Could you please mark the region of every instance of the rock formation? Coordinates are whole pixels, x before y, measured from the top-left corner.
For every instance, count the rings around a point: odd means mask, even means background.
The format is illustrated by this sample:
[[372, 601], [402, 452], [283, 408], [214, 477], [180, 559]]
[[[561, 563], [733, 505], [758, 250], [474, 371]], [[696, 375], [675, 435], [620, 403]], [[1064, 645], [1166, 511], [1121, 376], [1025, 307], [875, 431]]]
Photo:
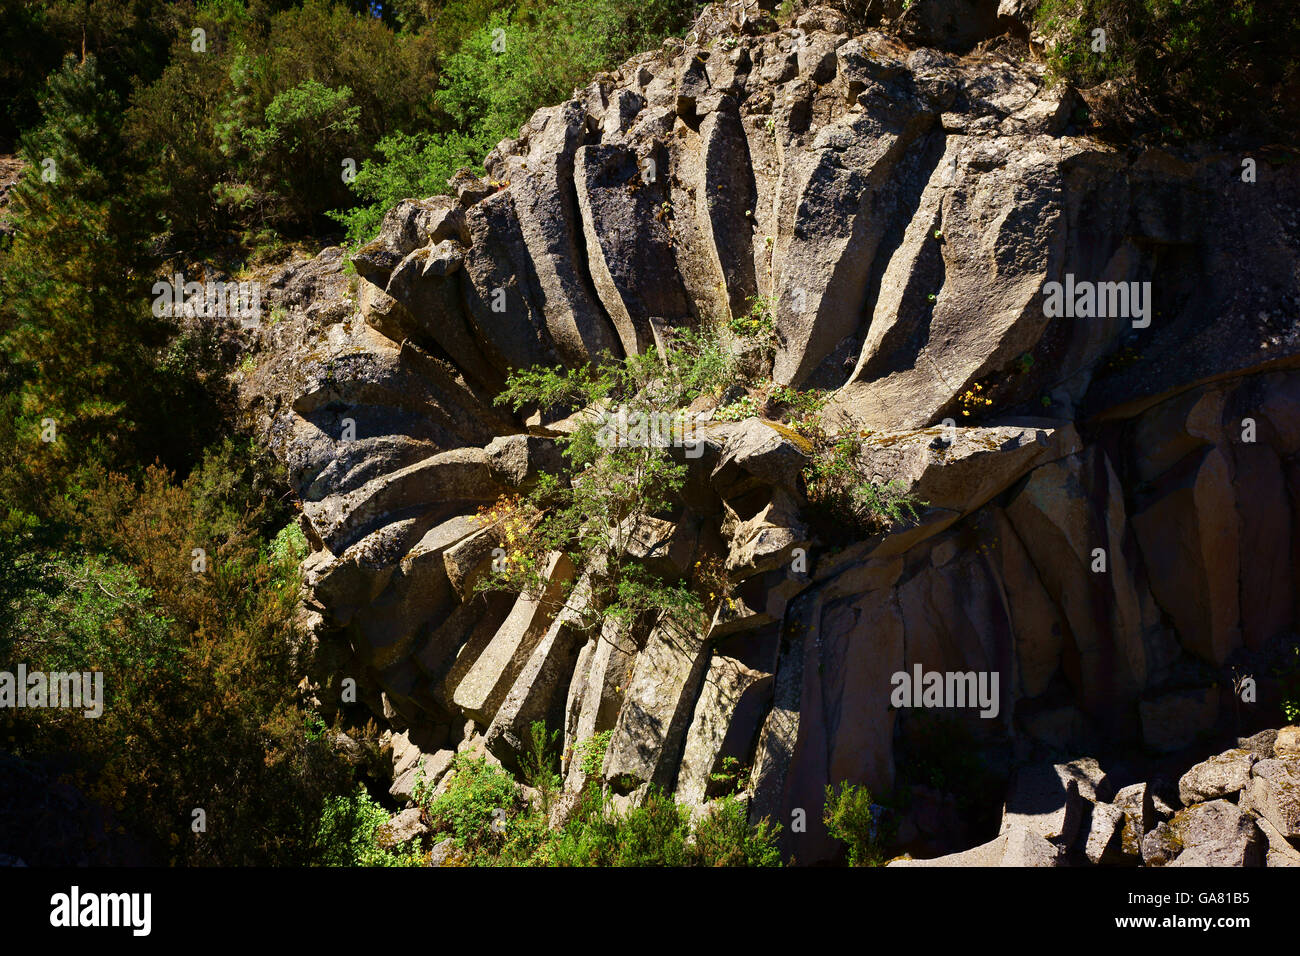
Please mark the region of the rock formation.
[[[533, 118], [487, 157], [485, 181], [460, 173], [452, 196], [400, 203], [345, 276], [338, 249], [280, 279], [291, 321], [264, 331], [267, 359], [245, 385], [298, 494], [312, 551], [304, 570], [319, 641], [337, 651], [321, 700], [347, 676], [407, 740], [401, 775], [425, 759], [435, 780], [455, 750], [477, 749], [513, 765], [529, 719], [563, 727], [565, 751], [595, 732], [612, 731], [602, 782], [629, 801], [656, 784], [699, 806], [726, 756], [747, 767], [751, 813], [783, 823], [783, 849], [802, 864], [831, 860], [839, 850], [820, 822], [825, 785], [849, 780], [888, 793], [922, 715], [890, 707], [892, 674], [914, 671], [999, 673], [997, 718], [948, 709], [985, 746], [1016, 753], [1122, 739], [1173, 752], [1214, 727], [1233, 702], [1224, 667], [1295, 634], [1300, 553], [1300, 171], [1259, 158], [1257, 182], [1242, 181], [1242, 155], [1121, 149], [1078, 133], [1070, 91], [1049, 85], [1040, 66], [991, 52], [946, 53], [873, 31], [850, 36], [842, 16], [813, 9], [794, 28], [754, 36], [725, 23], [637, 57]], [[873, 470], [929, 503], [916, 523], [833, 550], [802, 521], [801, 443], [757, 418], [708, 427], [691, 494], [664, 535], [689, 556], [715, 546], [726, 559], [742, 607], [693, 640], [579, 630], [535, 601], [473, 596], [496, 541], [474, 513], [558, 460], [543, 420], [523, 421], [492, 403], [510, 369], [637, 353], [664, 339], [665, 330], [743, 314], [756, 295], [775, 302], [775, 382], [834, 390], [827, 419], [871, 434], [864, 446]], [[1142, 792], [1097, 797], [1090, 815], [1006, 828], [993, 856], [1027, 860], [1055, 855], [1068, 825], [1096, 858], [1146, 856], [1152, 831], [1239, 827], [1221, 858], [1264, 852], [1226, 793], [1242, 791], [1276, 831], [1295, 836], [1289, 763], [1229, 758], [1187, 782], [1197, 804], [1155, 829]], [[973, 411], [964, 396], [978, 385], [995, 405]], [[556, 581], [585, 570], [556, 559]], [[566, 763], [568, 789], [583, 777]], [[802, 808], [807, 832], [789, 827]]]

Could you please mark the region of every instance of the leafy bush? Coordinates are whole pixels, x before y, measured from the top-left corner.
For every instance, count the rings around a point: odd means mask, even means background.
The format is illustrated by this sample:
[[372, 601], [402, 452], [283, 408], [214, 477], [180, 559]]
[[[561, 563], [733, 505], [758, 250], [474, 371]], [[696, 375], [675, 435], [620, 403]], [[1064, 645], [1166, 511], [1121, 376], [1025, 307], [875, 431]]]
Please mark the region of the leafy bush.
[[531, 724], [527, 750], [523, 757], [523, 775], [526, 784], [541, 793], [541, 809], [543, 814], [548, 813], [552, 802], [562, 783], [562, 779], [557, 771], [559, 766], [559, 751], [557, 745], [560, 731], [548, 731], [544, 722], [536, 721]]
[[723, 800], [700, 820], [695, 829], [691, 853], [698, 865], [764, 867], [779, 866], [781, 861], [780, 853], [775, 844], [780, 828], [766, 818], [754, 827], [748, 823], [746, 802], [735, 799]]
[[389, 814], [369, 794], [363, 786], [359, 785], [353, 794], [334, 797], [327, 800], [322, 811], [316, 838], [320, 851], [319, 864], [327, 866], [422, 866], [423, 856], [414, 848], [391, 850], [382, 848], [377, 841], [377, 830], [389, 820]]
[[448, 192], [447, 182], [460, 168], [465, 167], [481, 173], [480, 163], [489, 146], [473, 136], [456, 131], [444, 133], [394, 133], [379, 140], [375, 147], [378, 157], [363, 161], [350, 188], [363, 203], [345, 212], [335, 211], [329, 215], [344, 225], [349, 242], [355, 245], [363, 244], [376, 233], [385, 213], [404, 198], [423, 198]]
[[884, 862], [884, 841], [879, 818], [880, 813], [868, 789], [843, 782], [838, 789], [828, 785], [825, 792], [826, 799], [823, 816], [823, 821], [831, 837], [847, 844], [849, 866], [877, 866]]
[[432, 829], [436, 832], [449, 834], [461, 848], [474, 851], [500, 843], [504, 830], [504, 821], [522, 809], [523, 799], [518, 786], [508, 773], [482, 758], [459, 753], [447, 773], [454, 774], [443, 794], [434, 798], [424, 787], [414, 795], [426, 808]]
[[[683, 413], [698, 395], [719, 392], [735, 375], [728, 355], [714, 336], [685, 330], [660, 353], [654, 350], [619, 361], [573, 369], [541, 367], [513, 372], [497, 402], [519, 408], [589, 408], [610, 413], [586, 416], [571, 433], [559, 439], [574, 476], [570, 482], [542, 474], [535, 488], [505, 515], [489, 511], [490, 521], [513, 521], [504, 536], [507, 554], [503, 565], [478, 583], [479, 590], [504, 590], [543, 598], [548, 593], [550, 556], [559, 550], [571, 554], [575, 564], [585, 565], [590, 555], [603, 555], [603, 573], [586, 578], [584, 598], [566, 605], [584, 626], [595, 627], [613, 619], [629, 630], [654, 619], [687, 629], [706, 626], [709, 610], [687, 583], [661, 579], [628, 557], [635, 531], [649, 518], [672, 510], [688, 469], [670, 453], [669, 441], [685, 442]], [[629, 431], [620, 434], [616, 420], [620, 405], [626, 412]], [[637, 421], [646, 432], [644, 440], [634, 435]], [[570, 582], [562, 597], [567, 603], [575, 582]], [[648, 434], [656, 422], [661, 434]]]

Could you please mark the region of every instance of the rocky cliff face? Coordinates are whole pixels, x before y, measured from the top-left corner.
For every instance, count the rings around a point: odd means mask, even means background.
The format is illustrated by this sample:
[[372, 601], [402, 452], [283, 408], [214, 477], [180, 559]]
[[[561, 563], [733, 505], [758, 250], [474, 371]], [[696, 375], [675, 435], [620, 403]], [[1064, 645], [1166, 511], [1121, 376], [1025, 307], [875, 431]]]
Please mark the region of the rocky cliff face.
[[[1154, 752], [1179, 750], [1233, 709], [1230, 665], [1254, 674], [1261, 708], [1276, 692], [1266, 662], [1295, 633], [1300, 549], [1300, 174], [1260, 153], [1243, 179], [1243, 155], [1126, 151], [1076, 133], [1069, 93], [1046, 85], [1041, 68], [994, 53], [946, 54], [872, 31], [852, 36], [837, 13], [812, 10], [791, 30], [752, 36], [720, 20], [686, 44], [644, 54], [534, 118], [486, 159], [487, 181], [460, 175], [455, 196], [402, 203], [357, 258], [350, 290], [337, 249], [277, 280], [291, 320], [263, 332], [267, 358], [245, 384], [294, 483], [313, 550], [305, 569], [322, 645], [334, 654], [323, 703], [352, 675], [397, 730], [395, 794], [406, 798], [418, 765], [436, 779], [456, 749], [478, 748], [511, 765], [531, 719], [563, 726], [566, 749], [596, 732], [613, 731], [601, 779], [627, 801], [658, 784], [696, 806], [710, 799], [724, 757], [746, 765], [752, 811], [785, 824], [785, 849], [807, 864], [835, 856], [820, 820], [825, 785], [846, 780], [888, 792], [923, 744], [924, 711], [890, 706], [898, 672], [999, 674], [996, 717], [947, 708], [995, 765], [1037, 753], [1128, 741]], [[724, 555], [740, 601], [693, 640], [581, 632], [537, 602], [472, 595], [497, 539], [474, 513], [555, 460], [542, 420], [519, 421], [491, 403], [509, 369], [641, 352], [674, 327], [743, 314], [755, 295], [775, 300], [775, 382], [835, 390], [826, 415], [840, 427], [872, 431], [865, 450], [875, 477], [900, 480], [929, 507], [908, 527], [829, 549], [804, 520], [803, 445], [759, 419], [710, 426], [679, 514], [650, 537], [644, 559], [682, 568], [708, 550]], [[570, 793], [585, 782], [575, 761], [566, 762]], [[806, 811], [807, 832], [790, 830], [797, 809]]]

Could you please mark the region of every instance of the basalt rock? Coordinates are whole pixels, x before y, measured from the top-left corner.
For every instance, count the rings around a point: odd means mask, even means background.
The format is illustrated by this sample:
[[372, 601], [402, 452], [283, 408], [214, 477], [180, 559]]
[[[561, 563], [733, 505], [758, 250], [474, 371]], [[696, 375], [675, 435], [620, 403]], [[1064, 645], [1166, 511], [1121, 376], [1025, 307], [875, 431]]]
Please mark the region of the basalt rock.
[[[1007, 25], [996, 2], [919, 0], [898, 17], [902, 36], [851, 29], [835, 11], [805, 12], [798, 33], [706, 16], [692, 41], [641, 55], [532, 119], [486, 158], [490, 181], [458, 173], [451, 196], [400, 203], [345, 276], [339, 249], [291, 267], [269, 285], [268, 304], [287, 318], [257, 331], [258, 368], [239, 380], [249, 417], [287, 470], [313, 551], [304, 566], [309, 598], [366, 692], [410, 727], [475, 723], [472, 749], [516, 767], [533, 721], [564, 729], [565, 798], [596, 784], [633, 803], [653, 784], [696, 806], [735, 784], [748, 795], [751, 816], [782, 823], [784, 852], [805, 864], [839, 858], [820, 816], [827, 784], [857, 783], [885, 796], [910, 773], [894, 751], [923, 745], [931, 717], [965, 728], [976, 751], [1108, 737], [1171, 753], [1215, 727], [1229, 662], [1294, 638], [1300, 531], [1300, 171], [1261, 161], [1256, 183], [1241, 181], [1238, 158], [1206, 149], [1120, 151], [1070, 125], [1071, 97], [1036, 64], [970, 48]], [[664, 620], [644, 634], [585, 628], [546, 597], [479, 594], [501, 542], [483, 510], [546, 473], [565, 475], [555, 439], [566, 423], [512, 415], [492, 402], [510, 370], [537, 365], [573, 367], [648, 350], [679, 329], [747, 313], [755, 296], [769, 297], [776, 332], [770, 375], [778, 384], [831, 390], [824, 425], [861, 434], [868, 479], [926, 501], [916, 519], [830, 543], [807, 500], [808, 439], [777, 422], [712, 423], [702, 429], [678, 508], [638, 532], [636, 561], [683, 580], [698, 559], [718, 557], [734, 590], [703, 630]], [[1175, 860], [1152, 835], [1146, 796], [1096, 804], [1085, 831], [1075, 782], [969, 859], [1052, 865], [1076, 835], [1098, 861]], [[932, 714], [891, 704], [892, 677], [921, 670], [1000, 677], [990, 719], [941, 699]], [[1224, 830], [1209, 862], [1255, 862], [1263, 843], [1236, 806], [1216, 800], [1181, 813], [1172, 831]], [[1289, 763], [1259, 759], [1242, 791], [1275, 832], [1295, 836]], [[1192, 773], [1187, 798], [1201, 801], [1241, 782]], [[613, 732], [599, 772], [574, 757], [583, 741]], [[554, 556], [554, 587], [593, 570]]]

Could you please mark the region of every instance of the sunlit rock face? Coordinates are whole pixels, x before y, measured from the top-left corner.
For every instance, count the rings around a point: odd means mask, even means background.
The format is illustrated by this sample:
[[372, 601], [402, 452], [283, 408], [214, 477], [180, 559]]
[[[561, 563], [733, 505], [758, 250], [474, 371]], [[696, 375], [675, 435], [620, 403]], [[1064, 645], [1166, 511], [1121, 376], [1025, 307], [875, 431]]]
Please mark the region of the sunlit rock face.
[[[275, 292], [292, 316], [266, 340], [270, 358], [249, 383], [269, 444], [287, 467], [314, 550], [304, 568], [321, 642], [338, 651], [318, 693], [325, 706], [344, 675], [424, 752], [478, 748], [513, 766], [530, 720], [564, 728], [565, 753], [595, 732], [614, 731], [601, 776], [619, 800], [634, 802], [654, 785], [697, 807], [718, 796], [714, 774], [734, 757], [753, 811], [784, 824], [783, 849], [808, 864], [836, 854], [820, 820], [825, 784], [850, 781], [888, 792], [925, 716], [890, 704], [896, 673], [998, 673], [996, 717], [940, 704], [939, 711], [969, 725], [978, 745], [1029, 741], [1065, 746], [1118, 736], [1166, 749], [1216, 717], [1215, 669], [1294, 630], [1300, 534], [1299, 175], [1261, 159], [1254, 182], [1243, 181], [1240, 155], [1124, 151], [1076, 133], [1071, 100], [1032, 63], [911, 46], [878, 32], [849, 35], [843, 19], [827, 15], [780, 32], [751, 36], [720, 21], [688, 43], [641, 55], [532, 119], [486, 158], [487, 179], [457, 176], [454, 196], [402, 202], [345, 276], [337, 250], [282, 277]], [[871, 433], [864, 450], [877, 479], [898, 480], [928, 507], [908, 526], [831, 550], [807, 526], [799, 441], [759, 420], [708, 426], [688, 497], [646, 545], [644, 559], [670, 563], [715, 553], [725, 561], [738, 601], [703, 634], [588, 632], [539, 601], [473, 595], [498, 542], [477, 511], [562, 461], [545, 430], [492, 403], [512, 368], [569, 365], [647, 350], [672, 329], [745, 314], [756, 295], [775, 303], [775, 383], [833, 390], [827, 421]], [[1169, 718], [1163, 701], [1201, 687], [1195, 720]], [[555, 586], [591, 569], [556, 559]], [[566, 756], [566, 790], [576, 792], [586, 777]]]

